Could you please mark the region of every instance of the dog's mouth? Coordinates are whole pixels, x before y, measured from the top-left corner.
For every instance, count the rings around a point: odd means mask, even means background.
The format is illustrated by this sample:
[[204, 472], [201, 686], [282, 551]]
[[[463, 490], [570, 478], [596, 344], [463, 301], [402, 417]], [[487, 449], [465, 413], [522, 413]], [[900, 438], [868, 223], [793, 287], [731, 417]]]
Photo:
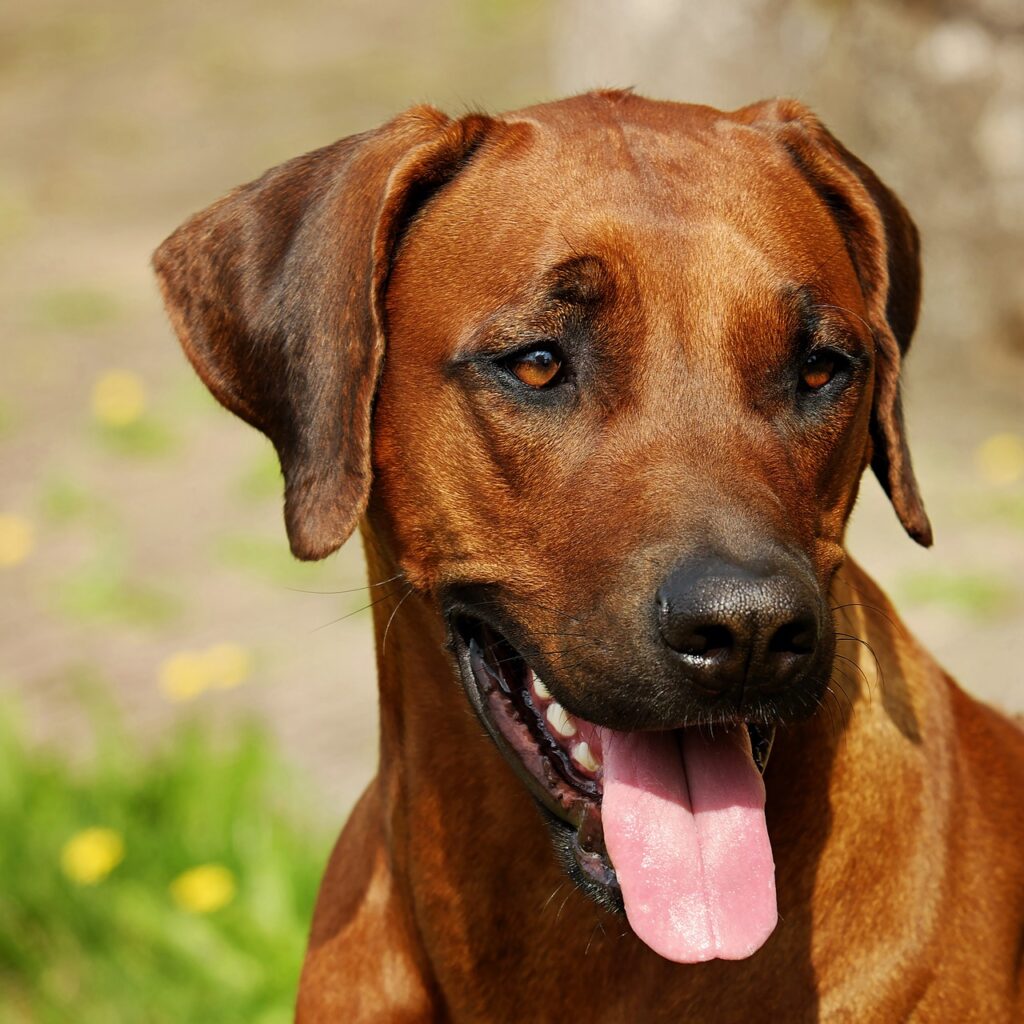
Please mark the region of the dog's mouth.
[[467, 615], [452, 620], [452, 641], [468, 697], [491, 736], [545, 812], [563, 865], [580, 887], [605, 907], [624, 910], [636, 934], [658, 953], [678, 962], [744, 958], [761, 946], [776, 925], [774, 866], [765, 826], [763, 774], [774, 737], [775, 727], [741, 722], [704, 731], [694, 727], [658, 732], [623, 732], [599, 726], [569, 713], [518, 650], [493, 627]]

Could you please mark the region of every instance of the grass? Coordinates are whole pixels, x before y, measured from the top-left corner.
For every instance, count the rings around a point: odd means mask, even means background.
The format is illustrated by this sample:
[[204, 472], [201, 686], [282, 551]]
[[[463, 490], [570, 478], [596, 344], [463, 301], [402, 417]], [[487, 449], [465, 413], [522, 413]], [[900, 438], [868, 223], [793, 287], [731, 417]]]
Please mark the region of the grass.
[[284, 489], [284, 482], [277, 455], [272, 445], [268, 442], [261, 445], [258, 453], [235, 484], [235, 491], [240, 498], [247, 501], [282, 500]]
[[331, 578], [332, 566], [329, 561], [313, 563], [297, 561], [291, 554], [282, 529], [279, 539], [272, 539], [249, 533], [237, 533], [225, 534], [216, 539], [213, 555], [220, 564], [250, 574], [274, 585], [300, 588], [322, 583]]
[[118, 554], [105, 548], [89, 562], [66, 573], [53, 587], [53, 603], [57, 611], [74, 620], [93, 624], [122, 625], [145, 628], [161, 626], [173, 621], [180, 614], [181, 604], [178, 598], [149, 584], [129, 577]]
[[[144, 753], [107, 709], [91, 709], [97, 750], [85, 767], [71, 763], [64, 754], [30, 746], [8, 712], [0, 721], [0, 920], [0, 1023], [101, 1024], [128, 1021], [151, 1024], [188, 1021], [269, 1023], [290, 1021], [311, 909], [329, 843], [295, 812], [303, 797], [265, 734], [255, 727], [244, 727], [227, 743], [196, 722], [182, 724], [157, 751]], [[61, 852], [70, 837], [97, 826], [123, 838], [124, 859], [94, 884], [77, 884], [61, 868]], [[206, 913], [190, 912], [175, 903], [171, 885], [184, 871], [211, 863], [234, 880], [234, 897], [224, 906]]]
[[987, 521], [1018, 530], [1024, 531], [1024, 488], [1004, 493], [996, 491], [986, 494], [986, 500], [974, 517], [975, 520]]
[[1016, 591], [1001, 579], [988, 575], [976, 573], [960, 573], [942, 570], [916, 572], [908, 575], [901, 582], [899, 588], [902, 597], [912, 604], [942, 606], [956, 613], [966, 614], [983, 619], [1009, 612], [1016, 604]]
[[[165, 396], [162, 405], [165, 413], [176, 421], [194, 415], [204, 415], [212, 412], [227, 415], [219, 404], [191, 367], [186, 364], [172, 374], [168, 374], [169, 383], [165, 387]], [[168, 337], [168, 344], [174, 344], [174, 340]]]
[[179, 440], [176, 434], [167, 426], [151, 415], [146, 415], [135, 422], [122, 426], [112, 426], [101, 424], [96, 425], [96, 435], [101, 444], [113, 454], [134, 458], [158, 458], [171, 454], [178, 448]]
[[41, 327], [62, 330], [90, 330], [107, 326], [120, 318], [121, 310], [117, 299], [110, 292], [89, 286], [53, 288], [39, 293], [33, 297], [32, 304], [33, 321]]
[[38, 507], [43, 518], [54, 526], [66, 526], [83, 522], [93, 525], [107, 525], [112, 519], [111, 509], [98, 496], [70, 476], [63, 473], [52, 473], [41, 482], [38, 497]]

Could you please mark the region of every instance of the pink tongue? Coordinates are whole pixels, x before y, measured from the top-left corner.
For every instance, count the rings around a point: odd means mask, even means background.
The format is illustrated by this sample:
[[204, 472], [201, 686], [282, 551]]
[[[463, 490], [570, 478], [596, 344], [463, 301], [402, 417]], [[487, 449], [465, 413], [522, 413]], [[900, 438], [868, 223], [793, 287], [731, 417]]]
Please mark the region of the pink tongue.
[[777, 922], [773, 859], [764, 814], [765, 789], [752, 760], [747, 729], [737, 728], [710, 739], [693, 729], [676, 732], [624, 733], [601, 729], [604, 768], [602, 814], [605, 843], [620, 884], [628, 920], [636, 935], [656, 952], [673, 961], [688, 963], [720, 958], [737, 960], [751, 955], [767, 940]]

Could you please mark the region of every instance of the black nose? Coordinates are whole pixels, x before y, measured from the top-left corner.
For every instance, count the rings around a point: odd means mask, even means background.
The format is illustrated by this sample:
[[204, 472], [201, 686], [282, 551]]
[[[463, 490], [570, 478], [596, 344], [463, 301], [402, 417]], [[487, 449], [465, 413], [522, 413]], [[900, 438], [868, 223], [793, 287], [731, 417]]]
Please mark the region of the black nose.
[[685, 665], [687, 678], [708, 692], [780, 690], [800, 677], [812, 661], [820, 640], [820, 600], [807, 572], [779, 565], [775, 559], [759, 565], [741, 565], [719, 557], [710, 557], [677, 565], [657, 591], [658, 624], [664, 642]]

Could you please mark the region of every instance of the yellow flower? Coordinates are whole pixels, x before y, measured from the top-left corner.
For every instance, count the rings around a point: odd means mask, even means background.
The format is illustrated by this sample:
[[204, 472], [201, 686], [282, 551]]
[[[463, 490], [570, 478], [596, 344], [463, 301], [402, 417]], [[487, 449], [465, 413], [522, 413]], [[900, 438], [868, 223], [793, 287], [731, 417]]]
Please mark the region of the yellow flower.
[[181, 651], [167, 658], [162, 664], [159, 671], [160, 686], [169, 699], [179, 701], [193, 699], [209, 688], [230, 688], [243, 683], [251, 671], [251, 655], [238, 644], [222, 643], [201, 651]]
[[235, 896], [236, 884], [234, 876], [230, 870], [222, 865], [210, 863], [198, 866], [179, 875], [170, 885], [170, 892], [173, 900], [181, 908], [191, 913], [204, 914], [218, 910], [230, 903]]
[[164, 660], [160, 667], [159, 674], [160, 685], [167, 697], [172, 700], [181, 701], [193, 699], [207, 687], [207, 675], [205, 663], [201, 653], [190, 651], [181, 651]]
[[60, 857], [62, 870], [69, 879], [81, 885], [91, 885], [102, 881], [123, 859], [125, 850], [123, 837], [113, 829], [101, 827], [91, 827], [78, 832], [64, 844]]
[[1024, 477], [1024, 438], [1011, 433], [1003, 433], [989, 437], [977, 447], [975, 454], [975, 461], [978, 472], [988, 483], [996, 485], [1012, 484]]
[[14, 515], [0, 515], [0, 567], [14, 566], [24, 561], [30, 554], [34, 545], [34, 533], [33, 524], [28, 520], [22, 517]]
[[209, 648], [203, 656], [207, 674], [207, 685], [222, 688], [232, 688], [244, 682], [250, 671], [251, 659], [247, 651], [237, 644], [225, 643]]
[[112, 427], [124, 427], [136, 422], [144, 413], [146, 405], [146, 396], [144, 384], [140, 377], [131, 371], [117, 370], [110, 370], [100, 376], [95, 383], [92, 394], [92, 410], [94, 415], [102, 424]]

